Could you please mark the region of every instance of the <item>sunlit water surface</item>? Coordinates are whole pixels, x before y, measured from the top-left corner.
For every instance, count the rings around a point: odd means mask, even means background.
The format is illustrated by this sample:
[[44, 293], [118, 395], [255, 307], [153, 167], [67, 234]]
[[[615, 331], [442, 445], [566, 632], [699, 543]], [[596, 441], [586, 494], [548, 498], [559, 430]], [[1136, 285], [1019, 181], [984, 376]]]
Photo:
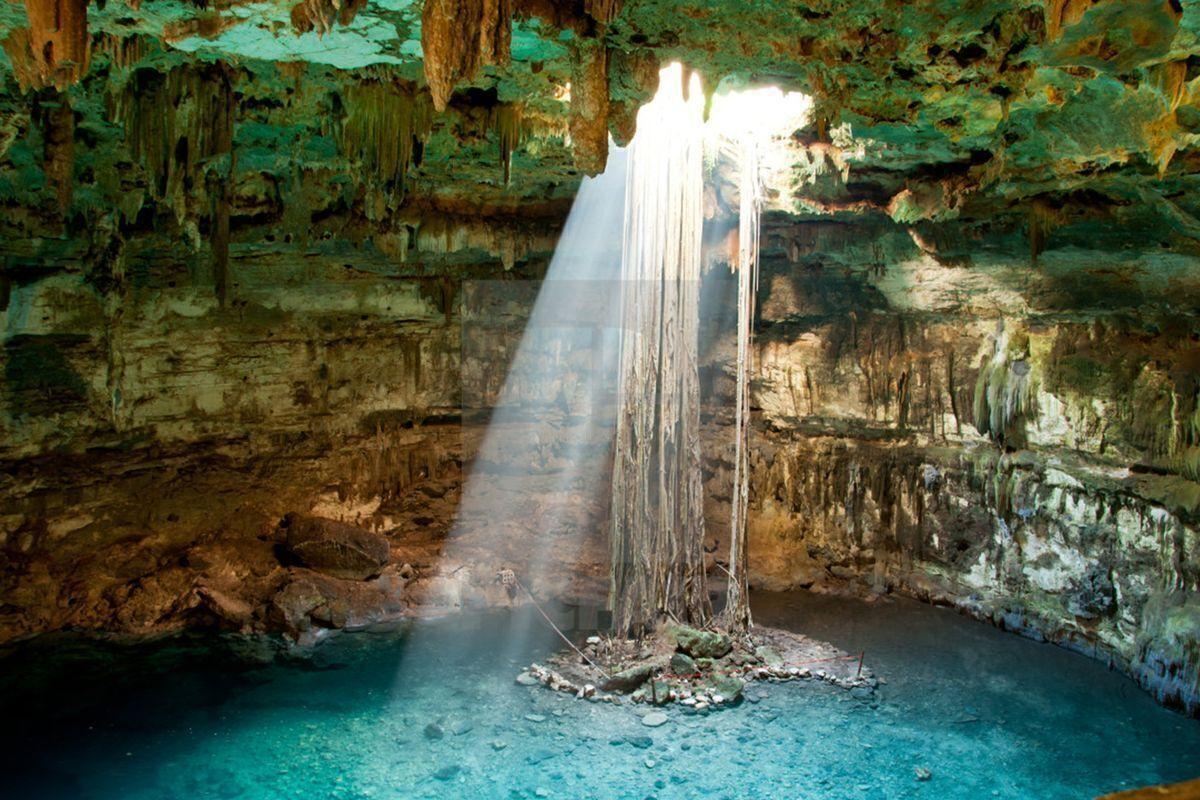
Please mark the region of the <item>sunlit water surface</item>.
[[[420, 625], [421, 664], [403, 656], [413, 631], [344, 634], [322, 645], [311, 659], [249, 668], [209, 642], [177, 642], [136, 651], [104, 649], [60, 639], [55, 647], [26, 648], [0, 662], [4, 691], [3, 792], [10, 797], [148, 800], [459, 797], [666, 798], [1085, 798], [1123, 787], [1200, 776], [1200, 724], [1161, 709], [1123, 677], [1084, 657], [1011, 636], [943, 610], [904, 601], [873, 603], [796, 594], [756, 596], [757, 621], [812, 633], [856, 652], [860, 649], [887, 683], [873, 701], [813, 683], [756, 685], [738, 708], [704, 715], [669, 710], [670, 722], [656, 729], [642, 726], [637, 708], [592, 704], [513, 683], [516, 663], [492, 654], [503, 653], [509, 614], [466, 616]], [[530, 659], [554, 646], [550, 634], [525, 654]], [[916, 779], [918, 766], [933, 773], [926, 782]]]

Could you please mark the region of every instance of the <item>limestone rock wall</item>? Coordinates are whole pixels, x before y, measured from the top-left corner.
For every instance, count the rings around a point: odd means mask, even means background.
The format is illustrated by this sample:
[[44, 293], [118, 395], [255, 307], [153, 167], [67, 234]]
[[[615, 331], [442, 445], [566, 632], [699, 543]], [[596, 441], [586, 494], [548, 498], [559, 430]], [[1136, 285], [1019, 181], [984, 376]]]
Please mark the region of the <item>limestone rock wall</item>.
[[[509, 280], [541, 275], [545, 257], [526, 254], [511, 272], [474, 237], [444, 220], [428, 227], [443, 231], [454, 246], [414, 246], [405, 262], [366, 243], [294, 243], [258, 238], [257, 244], [234, 244], [230, 261], [230, 301], [222, 308], [213, 292], [209, 258], [162, 237], [148, 236], [126, 241], [118, 258], [97, 261], [65, 240], [22, 243], [36, 250], [5, 254], [28, 270], [5, 296], [0, 364], [0, 640], [67, 627], [145, 634], [214, 621], [239, 630], [277, 627], [265, 616], [272, 597], [295, 582], [369, 594], [333, 603], [377, 616], [403, 600], [401, 568], [432, 565], [457, 507], [464, 454], [473, 450], [482, 425], [461, 418], [463, 286], [479, 276]], [[280, 558], [277, 525], [290, 512], [312, 513], [388, 532], [395, 546], [394, 565], [369, 588], [345, 586], [299, 572]], [[523, 329], [497, 314], [473, 320], [474, 334], [506, 352]], [[475, 363], [470, 381], [485, 386], [503, 381], [505, 357]]]
[[[510, 235], [444, 220], [424, 226], [403, 260], [367, 241], [284, 242], [245, 234], [231, 247], [229, 303], [214, 298], [210, 258], [151, 235], [131, 239], [116, 260], [74, 250], [68, 240], [46, 240], [8, 258], [36, 265], [8, 285], [1, 366], [0, 640], [71, 626], [145, 635], [195, 624], [307, 634], [427, 607], [449, 608], [504, 599], [490, 580], [496, 569], [528, 558], [533, 527], [554, 544], [546, 591], [596, 599], [603, 595], [608, 430], [584, 423], [603, 408], [604, 382], [594, 365], [613, 348], [612, 336], [556, 322], [524, 340], [533, 356], [526, 371], [510, 371], [545, 267], [545, 248], [516, 258], [488, 247]], [[1196, 712], [1200, 669], [1200, 484], [1196, 481], [1199, 282], [1192, 256], [1068, 235], [1031, 265], [1024, 241], [964, 228], [906, 229], [888, 221], [804, 222], [768, 216], [757, 337], [750, 566], [758, 588], [908, 593], [1087, 652], [1130, 672], [1164, 701]], [[718, 561], [725, 551], [731, 466], [732, 310], [721, 265], [708, 274], [704, 379], [708, 549]], [[349, 585], [281, 559], [277, 525], [291, 511], [350, 521], [388, 535], [393, 562], [378, 579]], [[506, 381], [515, 412], [502, 421], [500, 458], [478, 458], [486, 422]], [[475, 470], [481, 506], [461, 501], [465, 469]], [[521, 232], [524, 241], [553, 241], [553, 232]]]
[[[1171, 253], [1064, 248], [1044, 254], [1036, 268], [1015, 248], [976, 242], [968, 259], [934, 258], [916, 235], [885, 227], [785, 224], [772, 228], [760, 295], [759, 374], [753, 389], [759, 417], [752, 470], [751, 567], [757, 587], [901, 592], [956, 607], [997, 624], [1079, 649], [1129, 671], [1163, 701], [1196, 713], [1200, 707], [1200, 494], [1195, 465], [1199, 329], [1195, 260]], [[710, 531], [722, 532], [727, 516], [729, 453], [716, 420], [711, 444]], [[732, 392], [728, 336], [711, 348], [713, 399]]]

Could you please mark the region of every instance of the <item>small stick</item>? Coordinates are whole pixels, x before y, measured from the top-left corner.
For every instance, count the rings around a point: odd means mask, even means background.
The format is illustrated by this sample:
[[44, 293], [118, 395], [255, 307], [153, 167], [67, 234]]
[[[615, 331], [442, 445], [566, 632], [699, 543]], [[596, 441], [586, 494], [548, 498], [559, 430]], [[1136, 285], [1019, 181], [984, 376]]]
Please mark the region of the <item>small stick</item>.
[[860, 652], [858, 667], [856, 677], [861, 677], [863, 666], [863, 662], [865, 654], [865, 650]]

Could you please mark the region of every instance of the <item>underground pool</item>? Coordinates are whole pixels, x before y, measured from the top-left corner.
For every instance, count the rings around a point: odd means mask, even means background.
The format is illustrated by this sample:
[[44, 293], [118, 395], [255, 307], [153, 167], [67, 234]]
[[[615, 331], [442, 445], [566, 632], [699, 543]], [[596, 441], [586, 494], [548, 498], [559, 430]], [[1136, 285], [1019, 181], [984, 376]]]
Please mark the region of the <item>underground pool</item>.
[[[5, 715], [18, 714], [2, 748], [8, 797], [143, 800], [309, 798], [765, 798], [982, 798], [1073, 800], [1140, 785], [1183, 779], [1200, 772], [1200, 725], [1159, 706], [1122, 675], [1080, 655], [983, 626], [945, 610], [905, 600], [862, 601], [800, 593], [760, 594], [753, 601], [761, 623], [797, 627], [865, 655], [884, 683], [866, 699], [816, 681], [750, 684], [740, 705], [702, 714], [669, 707], [667, 723], [651, 729], [640, 722], [648, 707], [589, 702], [513, 682], [522, 665], [556, 647], [549, 628], [517, 658], [495, 658], [529, 609], [413, 623], [389, 630], [343, 634], [305, 653], [262, 664], [244, 643], [187, 638], [129, 647], [73, 639], [19, 650], [3, 659]], [[405, 657], [412, 645], [422, 652], [418, 663]]]

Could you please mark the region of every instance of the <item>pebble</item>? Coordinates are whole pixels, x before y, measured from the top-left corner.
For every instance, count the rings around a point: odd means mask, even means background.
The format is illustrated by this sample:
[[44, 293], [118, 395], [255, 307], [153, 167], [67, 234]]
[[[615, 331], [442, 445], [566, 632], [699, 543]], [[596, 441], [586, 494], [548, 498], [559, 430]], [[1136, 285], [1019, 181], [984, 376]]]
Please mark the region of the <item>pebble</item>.
[[535, 686], [540, 684], [540, 682], [535, 676], [528, 672], [522, 672], [516, 676], [516, 683], [523, 686]]
[[449, 765], [441, 768], [434, 772], [434, 776], [437, 780], [446, 781], [451, 779], [458, 775], [462, 770], [462, 767], [458, 765]]
[[434, 740], [439, 740], [444, 738], [444, 730], [438, 723], [430, 723], [424, 727], [424, 735], [427, 739]]
[[590, 645], [597, 645], [601, 643], [601, 638], [598, 636], [591, 636], [586, 639], [586, 643]]
[[557, 754], [554, 750], [542, 748], [528, 755], [526, 759], [528, 764], [535, 765], [554, 758]]
[[657, 711], [653, 711], [642, 717], [642, 724], [648, 727], [657, 727], [663, 725], [669, 720], [665, 713]]
[[914, 769], [915, 776], [918, 781], [929, 781], [932, 777], [932, 772], [928, 768], [919, 766]]
[[505, 749], [507, 746], [507, 742], [500, 740], [495, 740], [490, 744], [494, 751], [499, 751]]
[[523, 717], [528, 721], [538, 723], [544, 722], [547, 718], [545, 716], [538, 714], [534, 714], [530, 713], [532, 714], [527, 714]]

